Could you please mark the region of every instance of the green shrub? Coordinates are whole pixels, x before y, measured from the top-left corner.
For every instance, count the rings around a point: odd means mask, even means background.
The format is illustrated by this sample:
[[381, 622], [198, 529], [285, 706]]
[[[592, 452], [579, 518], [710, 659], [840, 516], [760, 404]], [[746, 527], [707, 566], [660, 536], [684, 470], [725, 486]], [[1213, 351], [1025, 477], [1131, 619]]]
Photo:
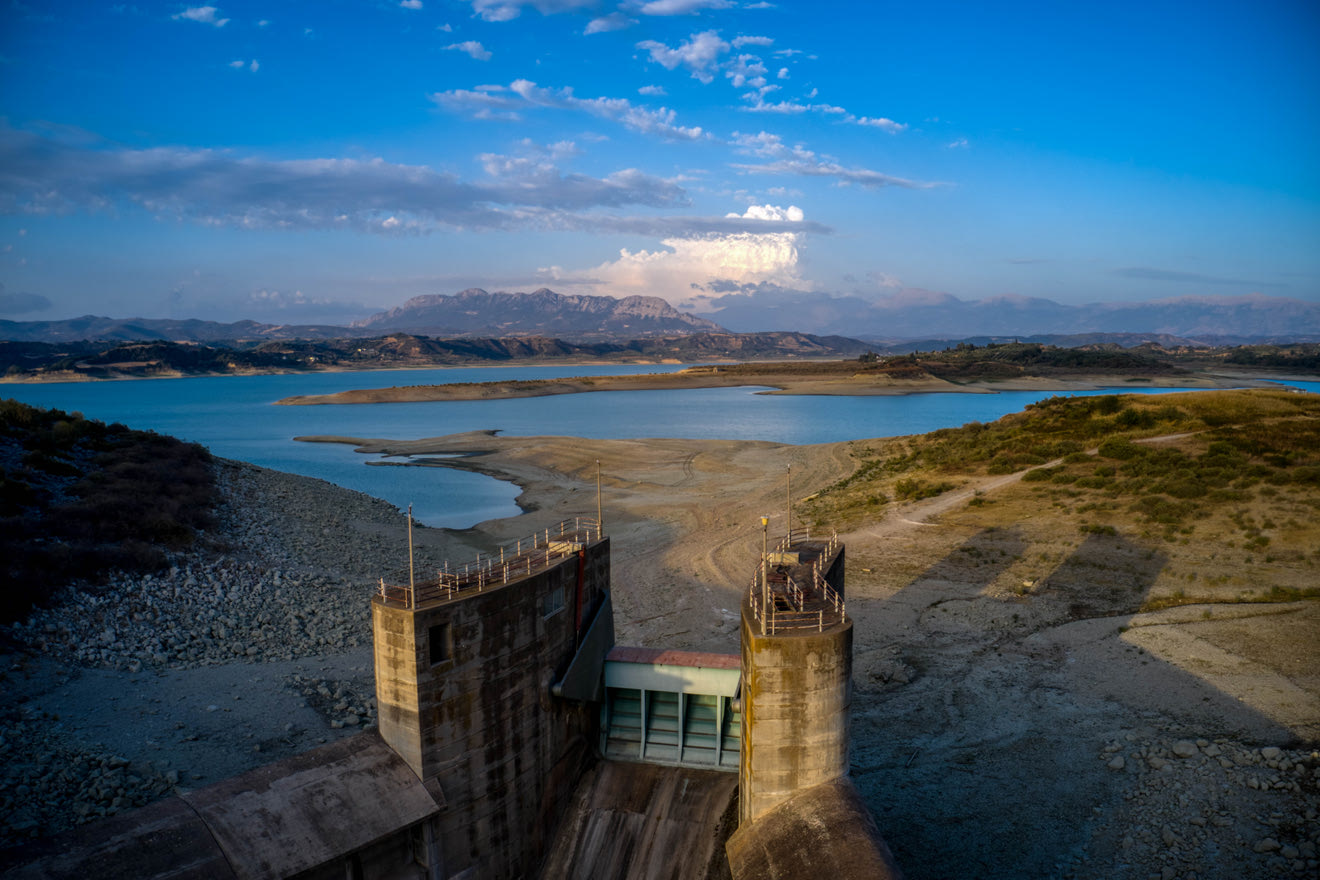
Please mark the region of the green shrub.
[[1112, 459], [1126, 461], [1144, 454], [1145, 450], [1125, 437], [1110, 437], [1100, 443], [1098, 451], [1101, 456]]

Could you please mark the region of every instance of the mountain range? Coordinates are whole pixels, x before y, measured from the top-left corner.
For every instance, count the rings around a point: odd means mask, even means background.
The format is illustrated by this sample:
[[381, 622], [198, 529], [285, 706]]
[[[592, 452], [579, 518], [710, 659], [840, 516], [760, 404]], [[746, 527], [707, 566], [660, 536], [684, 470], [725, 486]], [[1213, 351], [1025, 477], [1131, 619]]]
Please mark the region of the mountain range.
[[530, 293], [489, 292], [475, 287], [452, 295], [427, 295], [414, 297], [399, 307], [353, 323], [354, 328], [375, 334], [398, 331], [441, 337], [535, 335], [580, 338], [628, 338], [725, 331], [719, 324], [678, 311], [660, 297], [632, 296], [621, 298], [558, 294], [544, 287]]
[[974, 335], [1093, 334], [1125, 333], [1158, 334], [1197, 339], [1211, 337], [1244, 341], [1264, 338], [1299, 341], [1320, 341], [1320, 303], [1256, 294], [1237, 297], [1190, 297], [1139, 302], [1117, 302], [1068, 305], [1045, 299], [1010, 295], [966, 302], [950, 294], [908, 288], [883, 297], [830, 296], [762, 285], [751, 291], [714, 298], [710, 317], [742, 333], [786, 326], [814, 334], [844, 334], [868, 340], [893, 340], [926, 337], [956, 339]]
[[[376, 337], [395, 332], [446, 338], [551, 337], [574, 342], [619, 341], [698, 334], [743, 334], [786, 330], [818, 336], [844, 336], [890, 347], [903, 340], [940, 341], [1029, 338], [1062, 344], [1115, 343], [1126, 346], [1154, 340], [1166, 345], [1320, 341], [1320, 304], [1276, 296], [1194, 297], [1143, 302], [1067, 305], [1045, 299], [1007, 296], [968, 302], [948, 294], [909, 289], [884, 297], [831, 296], [764, 286], [715, 298], [708, 318], [681, 312], [659, 297], [562, 295], [544, 288], [528, 293], [465, 290], [453, 295], [424, 295], [346, 326], [275, 324], [86, 316], [58, 321], [0, 321], [0, 339], [24, 342], [68, 343], [83, 340], [249, 344], [281, 340], [322, 340]], [[1069, 343], [1057, 339], [1062, 335], [1079, 340]]]

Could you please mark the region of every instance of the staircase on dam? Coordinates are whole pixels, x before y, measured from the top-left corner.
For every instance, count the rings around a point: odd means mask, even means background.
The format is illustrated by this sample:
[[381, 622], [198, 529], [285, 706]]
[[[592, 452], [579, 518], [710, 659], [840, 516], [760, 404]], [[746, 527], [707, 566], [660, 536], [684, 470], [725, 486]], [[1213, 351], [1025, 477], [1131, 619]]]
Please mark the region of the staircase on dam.
[[739, 764], [741, 717], [738, 701], [741, 662], [738, 655], [616, 647], [605, 658], [606, 699], [602, 707], [601, 753], [610, 760], [642, 762], [737, 772]]

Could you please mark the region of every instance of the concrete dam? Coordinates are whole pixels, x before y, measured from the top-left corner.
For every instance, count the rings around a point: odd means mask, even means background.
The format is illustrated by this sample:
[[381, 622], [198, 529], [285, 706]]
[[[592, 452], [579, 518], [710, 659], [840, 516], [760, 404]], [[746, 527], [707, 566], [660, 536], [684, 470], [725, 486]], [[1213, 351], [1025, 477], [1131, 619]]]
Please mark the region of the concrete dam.
[[585, 880], [808, 878], [899, 878], [900, 873], [848, 775], [853, 626], [845, 604], [845, 548], [835, 539], [795, 531], [767, 547], [741, 603], [740, 655], [616, 646], [610, 584], [610, 540], [596, 519], [571, 519], [469, 565], [405, 583], [381, 582], [371, 604], [379, 728], [22, 848], [2, 868], [14, 878], [240, 878], [475, 880], [479, 878], [579, 878]]

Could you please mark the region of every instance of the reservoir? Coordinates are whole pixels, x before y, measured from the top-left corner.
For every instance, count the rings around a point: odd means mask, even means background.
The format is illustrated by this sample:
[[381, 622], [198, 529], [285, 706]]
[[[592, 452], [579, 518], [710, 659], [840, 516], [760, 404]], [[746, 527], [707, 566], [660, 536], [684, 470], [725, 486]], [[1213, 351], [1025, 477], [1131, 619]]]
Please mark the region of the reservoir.
[[[366, 438], [415, 439], [478, 430], [496, 430], [511, 436], [558, 435], [606, 439], [650, 437], [761, 440], [798, 445], [920, 433], [974, 421], [989, 422], [1059, 392], [1014, 391], [991, 394], [938, 393], [865, 397], [766, 395], [753, 388], [602, 392], [504, 400], [275, 407], [274, 401], [293, 395], [396, 386], [666, 372], [683, 366], [581, 366], [495, 367], [5, 385], [0, 394], [34, 405], [82, 412], [85, 416], [202, 443], [217, 455], [324, 480], [384, 499], [403, 509], [412, 503], [417, 520], [433, 527], [466, 528], [488, 519], [517, 515], [517, 486], [482, 475], [446, 468], [367, 467], [374, 457], [355, 453], [348, 445], [294, 442], [294, 436], [325, 434]], [[1171, 389], [1118, 388], [1077, 394], [1160, 393]], [[1320, 392], [1320, 382], [1289, 382], [1294, 387]]]

